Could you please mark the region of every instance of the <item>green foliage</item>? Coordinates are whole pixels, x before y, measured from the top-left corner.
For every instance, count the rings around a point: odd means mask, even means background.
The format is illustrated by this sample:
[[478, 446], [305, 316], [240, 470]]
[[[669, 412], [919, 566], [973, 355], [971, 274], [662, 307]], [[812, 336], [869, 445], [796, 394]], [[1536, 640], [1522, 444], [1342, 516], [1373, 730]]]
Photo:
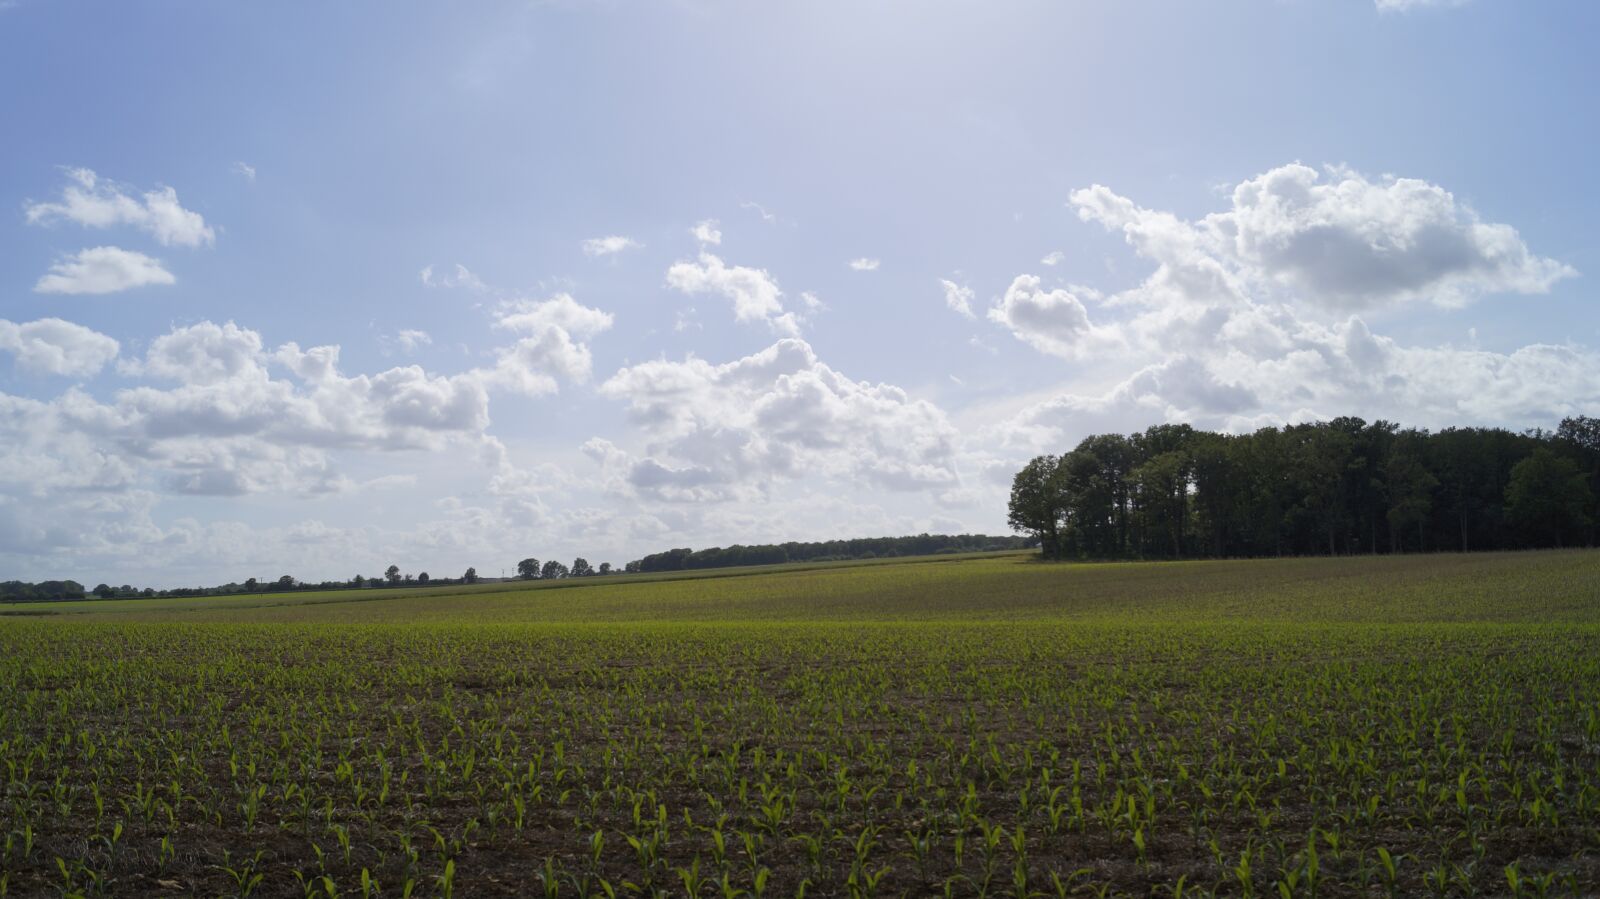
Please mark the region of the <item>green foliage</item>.
[[1583, 417], [1563, 420], [1556, 431], [1517, 434], [1497, 429], [1402, 430], [1390, 422], [1345, 418], [1234, 435], [1196, 431], [1185, 425], [1160, 425], [1134, 435], [1094, 435], [1063, 455], [1035, 457], [1014, 478], [1009, 507], [1011, 527], [1040, 539], [1046, 557], [1089, 558], [1244, 557], [1594, 545], [1600, 478], [1600, 421]]
[[1030, 546], [1030, 541], [1011, 536], [993, 536], [981, 534], [935, 535], [924, 533], [912, 536], [842, 539], [819, 542], [789, 542], [781, 544], [738, 545], [700, 549], [678, 548], [648, 555], [641, 559], [627, 563], [626, 571], [649, 573], [805, 562], [819, 562], [952, 553], [1021, 549]]

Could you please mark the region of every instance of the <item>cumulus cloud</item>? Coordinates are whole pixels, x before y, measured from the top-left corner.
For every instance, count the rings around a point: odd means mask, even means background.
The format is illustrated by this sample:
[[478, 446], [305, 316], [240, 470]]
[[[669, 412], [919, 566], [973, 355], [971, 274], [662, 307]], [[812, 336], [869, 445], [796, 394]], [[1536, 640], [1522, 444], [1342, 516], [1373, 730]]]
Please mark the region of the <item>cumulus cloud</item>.
[[87, 377], [95, 375], [118, 355], [120, 345], [115, 339], [80, 325], [57, 318], [48, 318], [20, 324], [0, 319], [0, 350], [14, 354], [16, 367], [26, 372], [71, 377]]
[[614, 255], [627, 250], [642, 247], [640, 243], [628, 237], [619, 235], [607, 236], [587, 239], [582, 242], [582, 251], [589, 257], [600, 257]]
[[105, 403], [77, 393], [57, 400], [47, 410], [57, 432], [83, 435], [130, 470], [145, 470], [161, 491], [227, 495], [268, 491], [315, 493], [346, 489], [348, 484], [327, 455], [337, 449], [376, 451], [438, 450], [454, 443], [472, 445], [481, 441], [489, 421], [487, 398], [479, 377], [471, 372], [453, 376], [431, 375], [418, 366], [397, 367], [372, 375], [347, 376], [338, 369], [338, 346], [300, 347], [292, 342], [269, 351], [256, 331], [231, 323], [202, 322], [176, 329], [152, 342], [143, 360], [125, 366], [124, 373], [154, 381], [118, 391]]
[[[563, 296], [540, 302], [509, 302], [499, 314], [505, 328], [534, 341], [504, 350], [513, 360], [445, 376], [412, 364], [363, 375], [342, 371], [338, 346], [267, 345], [259, 332], [232, 322], [201, 322], [158, 335], [141, 355], [118, 366], [135, 383], [100, 397], [74, 386], [50, 400], [0, 394], [0, 555], [16, 569], [56, 573], [98, 565], [118, 571], [145, 564], [152, 577], [167, 580], [179, 564], [194, 564], [209, 581], [225, 566], [294, 562], [296, 573], [339, 570], [353, 557], [411, 550], [412, 557], [462, 559], [481, 566], [485, 546], [503, 552], [532, 543], [588, 550], [564, 542], [606, 526], [611, 517], [580, 507], [548, 511], [537, 497], [554, 485], [571, 486], [558, 466], [518, 466], [507, 449], [489, 433], [489, 394], [514, 365], [558, 379], [588, 377], [587, 340], [610, 327], [612, 317]], [[414, 482], [422, 467], [398, 454], [451, 459], [450, 469], [483, 473], [484, 500], [447, 512], [442, 519], [405, 524], [376, 535], [337, 528], [262, 528], [215, 518], [204, 523], [157, 517], [164, 496], [301, 497], [374, 489]], [[72, 323], [50, 319], [26, 323], [0, 321], [0, 351], [14, 354], [19, 369], [72, 376], [90, 376], [117, 357], [117, 341]], [[305, 540], [337, 549], [327, 556], [287, 548]], [[351, 463], [365, 475], [358, 479], [344, 472]]]
[[1058, 250], [1050, 252], [1040, 259], [1040, 264], [1047, 266], [1054, 266], [1060, 264], [1065, 258], [1064, 253]]
[[515, 344], [500, 351], [496, 367], [481, 373], [485, 383], [533, 396], [557, 392], [560, 380], [578, 384], [588, 380], [592, 369], [592, 356], [586, 341], [610, 328], [615, 320], [611, 314], [579, 303], [566, 293], [543, 301], [516, 301], [506, 306], [496, 323], [497, 327], [525, 334]]
[[709, 219], [698, 222], [690, 231], [697, 241], [705, 245], [720, 245], [722, 238], [722, 234], [718, 227], [717, 221]]
[[[87, 554], [121, 555], [163, 546], [169, 535], [148, 516], [159, 495], [318, 494], [357, 487], [340, 473], [328, 451], [343, 447], [378, 451], [443, 447], [448, 442], [477, 443], [486, 420], [480, 391], [474, 384], [430, 378], [417, 371], [397, 370], [372, 378], [345, 378], [333, 370], [317, 385], [271, 376], [264, 353], [249, 354], [260, 342], [242, 329], [205, 323], [193, 334], [178, 332], [143, 363], [179, 381], [170, 387], [141, 386], [119, 391], [104, 402], [75, 389], [47, 402], [0, 394], [0, 436], [9, 450], [0, 461], [0, 552], [30, 556], [60, 551], [79, 561]], [[26, 506], [36, 513], [19, 517], [9, 513]]]
[[423, 347], [432, 345], [433, 341], [432, 336], [426, 331], [419, 329], [400, 329], [390, 334], [381, 334], [376, 338], [381, 352], [385, 357], [397, 353], [410, 355]]
[[256, 179], [257, 171], [255, 167], [242, 161], [236, 161], [232, 167], [232, 171], [240, 175], [253, 184]]
[[702, 250], [696, 262], [680, 261], [667, 270], [666, 281], [670, 287], [690, 295], [709, 293], [719, 295], [732, 301], [736, 320], [743, 322], [765, 321], [775, 332], [792, 335], [798, 334], [798, 324], [793, 315], [785, 312], [781, 301], [782, 293], [776, 280], [765, 270], [739, 266], [728, 266], [718, 257]]
[[34, 290], [40, 293], [78, 295], [83, 294], [106, 294], [149, 285], [169, 285], [175, 283], [175, 278], [159, 260], [141, 253], [110, 246], [82, 249], [77, 253], [57, 260], [46, 274], [36, 282]]
[[1192, 294], [1198, 288], [1218, 295], [1241, 290], [1281, 293], [1300, 302], [1335, 310], [1350, 310], [1418, 300], [1455, 308], [1489, 293], [1546, 293], [1555, 282], [1576, 273], [1567, 265], [1534, 255], [1511, 225], [1486, 222], [1442, 188], [1421, 180], [1389, 177], [1375, 180], [1338, 166], [1322, 172], [1297, 163], [1276, 168], [1239, 184], [1232, 193], [1230, 208], [1193, 223], [1143, 208], [1099, 185], [1074, 192], [1071, 199], [1082, 218], [1123, 232], [1135, 249], [1167, 267], [1177, 289]]
[[100, 178], [94, 171], [84, 168], [67, 169], [69, 183], [64, 188], [59, 201], [28, 203], [25, 207], [27, 222], [34, 224], [74, 223], [84, 227], [99, 228], [127, 225], [149, 233], [162, 244], [192, 247], [213, 244], [216, 234], [200, 214], [182, 207], [173, 188], [161, 187], [140, 193]]
[[[1408, 346], [1372, 331], [1354, 309], [1421, 302], [1453, 307], [1493, 293], [1541, 294], [1572, 269], [1534, 254], [1509, 225], [1487, 223], [1441, 188], [1415, 179], [1369, 179], [1339, 168], [1325, 173], [1291, 164], [1245, 181], [1232, 191], [1229, 208], [1194, 222], [1147, 208], [1098, 185], [1072, 194], [1082, 218], [1121, 232], [1134, 251], [1154, 268], [1137, 286], [1103, 300], [1103, 308], [1134, 313], [1102, 327], [1128, 349], [1122, 357], [1139, 367], [1108, 391], [1060, 396], [1029, 408], [1007, 423], [1004, 439], [1017, 446], [1043, 447], [1100, 430], [1136, 429], [1158, 419], [1233, 430], [1349, 414], [1435, 427], [1459, 424], [1546, 426], [1564, 416], [1600, 411], [1600, 354], [1579, 346], [1538, 344], [1505, 353], [1449, 346]], [[1044, 295], [1030, 276], [1022, 276], [990, 315], [1042, 350], [1068, 356], [1094, 328], [1080, 302], [1063, 290]]]
[[1093, 325], [1083, 303], [1075, 294], [1062, 289], [1044, 290], [1037, 275], [1018, 275], [1001, 298], [988, 312], [989, 319], [1010, 329], [1014, 336], [1043, 352], [1072, 359], [1115, 346], [1120, 341], [1113, 332]]
[[940, 279], [946, 306], [950, 309], [969, 319], [976, 317], [970, 305], [975, 297], [974, 291], [969, 287], [961, 285], [946, 279]]
[[853, 381], [820, 361], [805, 341], [786, 338], [755, 354], [719, 366], [693, 356], [679, 362], [659, 360], [624, 368], [599, 387], [602, 394], [627, 403], [630, 420], [648, 437], [642, 454], [632, 455], [603, 440], [585, 448], [629, 492], [664, 500], [722, 500], [760, 496], [775, 481], [815, 474], [901, 491], [956, 487], [956, 432], [940, 409], [891, 385]]
[[875, 258], [862, 257], [851, 260], [848, 264], [851, 269], [857, 271], [876, 271], [880, 266], [880, 260]]

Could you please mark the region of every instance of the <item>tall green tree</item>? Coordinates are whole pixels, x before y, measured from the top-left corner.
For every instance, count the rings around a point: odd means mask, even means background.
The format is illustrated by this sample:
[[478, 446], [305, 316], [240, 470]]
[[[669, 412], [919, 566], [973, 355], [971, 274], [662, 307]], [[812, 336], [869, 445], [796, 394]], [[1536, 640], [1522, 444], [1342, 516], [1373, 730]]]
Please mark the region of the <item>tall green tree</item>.
[[1042, 554], [1048, 558], [1058, 558], [1062, 553], [1061, 531], [1067, 498], [1059, 483], [1060, 461], [1057, 456], [1041, 455], [1031, 460], [1014, 477], [1008, 507], [1008, 522], [1014, 530], [1033, 534], [1040, 541]]
[[1527, 538], [1536, 545], [1560, 547], [1570, 540], [1572, 535], [1584, 532], [1590, 524], [1588, 509], [1593, 500], [1586, 476], [1572, 460], [1559, 456], [1547, 448], [1541, 447], [1513, 467], [1505, 495], [1507, 519], [1522, 528]]
[[1433, 495], [1440, 482], [1428, 469], [1421, 455], [1421, 440], [1410, 431], [1390, 455], [1384, 467], [1384, 481], [1388, 507], [1385, 514], [1390, 533], [1390, 550], [1400, 552], [1404, 544], [1404, 534], [1412, 528], [1416, 529], [1418, 551], [1426, 550], [1425, 526], [1433, 511]]

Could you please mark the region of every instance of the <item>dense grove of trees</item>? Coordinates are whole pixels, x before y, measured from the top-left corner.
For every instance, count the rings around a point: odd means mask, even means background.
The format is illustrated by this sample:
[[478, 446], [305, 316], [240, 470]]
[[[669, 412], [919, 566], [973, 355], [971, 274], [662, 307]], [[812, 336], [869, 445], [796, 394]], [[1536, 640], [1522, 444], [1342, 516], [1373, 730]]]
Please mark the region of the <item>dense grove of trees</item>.
[[536, 558], [528, 558], [520, 561], [517, 565], [518, 576], [523, 580], [575, 578], [613, 574], [613, 568], [609, 562], [603, 562], [595, 569], [584, 557], [577, 557], [570, 567], [553, 559], [542, 564]]
[[391, 565], [383, 575], [368, 577], [358, 574], [348, 580], [305, 582], [286, 574], [272, 580], [262, 581], [252, 577], [243, 581], [210, 586], [164, 588], [138, 588], [128, 585], [116, 587], [101, 583], [89, 591], [75, 581], [50, 581], [34, 584], [18, 581], [0, 582], [0, 601], [11, 602], [64, 600], [89, 598], [120, 599], [163, 597], [188, 597], [268, 593], [323, 591], [385, 587], [433, 586], [477, 583], [480, 579], [474, 568], [468, 568], [461, 578], [433, 578], [425, 571], [415, 575], [403, 574], [398, 566]]
[[1011, 526], [1038, 538], [1045, 555], [1060, 558], [1171, 558], [1473, 550], [1594, 545], [1600, 480], [1600, 419], [1564, 419], [1554, 432], [1515, 433], [1500, 429], [1454, 428], [1433, 432], [1347, 417], [1325, 422], [1264, 429], [1243, 436], [1199, 431], [1187, 425], [1160, 425], [1135, 435], [1093, 435], [1062, 456], [1037, 456], [1015, 475], [1009, 505]]
[[[32, 583], [14, 580], [0, 582], [0, 601], [13, 602], [43, 601], [81, 599], [85, 598], [86, 592], [84, 585], [72, 580]], [[134, 591], [130, 586], [125, 590]], [[128, 595], [138, 595], [135, 591]]]
[[793, 542], [778, 544], [720, 547], [697, 550], [683, 548], [652, 554], [627, 564], [626, 572], [655, 572], [809, 561], [827, 561], [1025, 548], [1035, 545], [1035, 537], [972, 535], [938, 535], [920, 534], [915, 536], [849, 539], [820, 542]]

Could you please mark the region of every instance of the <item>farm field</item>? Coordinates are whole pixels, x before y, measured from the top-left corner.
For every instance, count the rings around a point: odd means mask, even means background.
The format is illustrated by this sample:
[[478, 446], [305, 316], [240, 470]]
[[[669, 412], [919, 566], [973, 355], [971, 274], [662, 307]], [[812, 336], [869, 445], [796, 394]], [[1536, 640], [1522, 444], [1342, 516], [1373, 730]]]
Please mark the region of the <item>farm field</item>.
[[0, 893], [7, 895], [544, 896], [1585, 895], [1600, 893], [1600, 551], [1081, 565], [1041, 564], [1024, 555], [971, 556], [444, 589], [0, 606]]

